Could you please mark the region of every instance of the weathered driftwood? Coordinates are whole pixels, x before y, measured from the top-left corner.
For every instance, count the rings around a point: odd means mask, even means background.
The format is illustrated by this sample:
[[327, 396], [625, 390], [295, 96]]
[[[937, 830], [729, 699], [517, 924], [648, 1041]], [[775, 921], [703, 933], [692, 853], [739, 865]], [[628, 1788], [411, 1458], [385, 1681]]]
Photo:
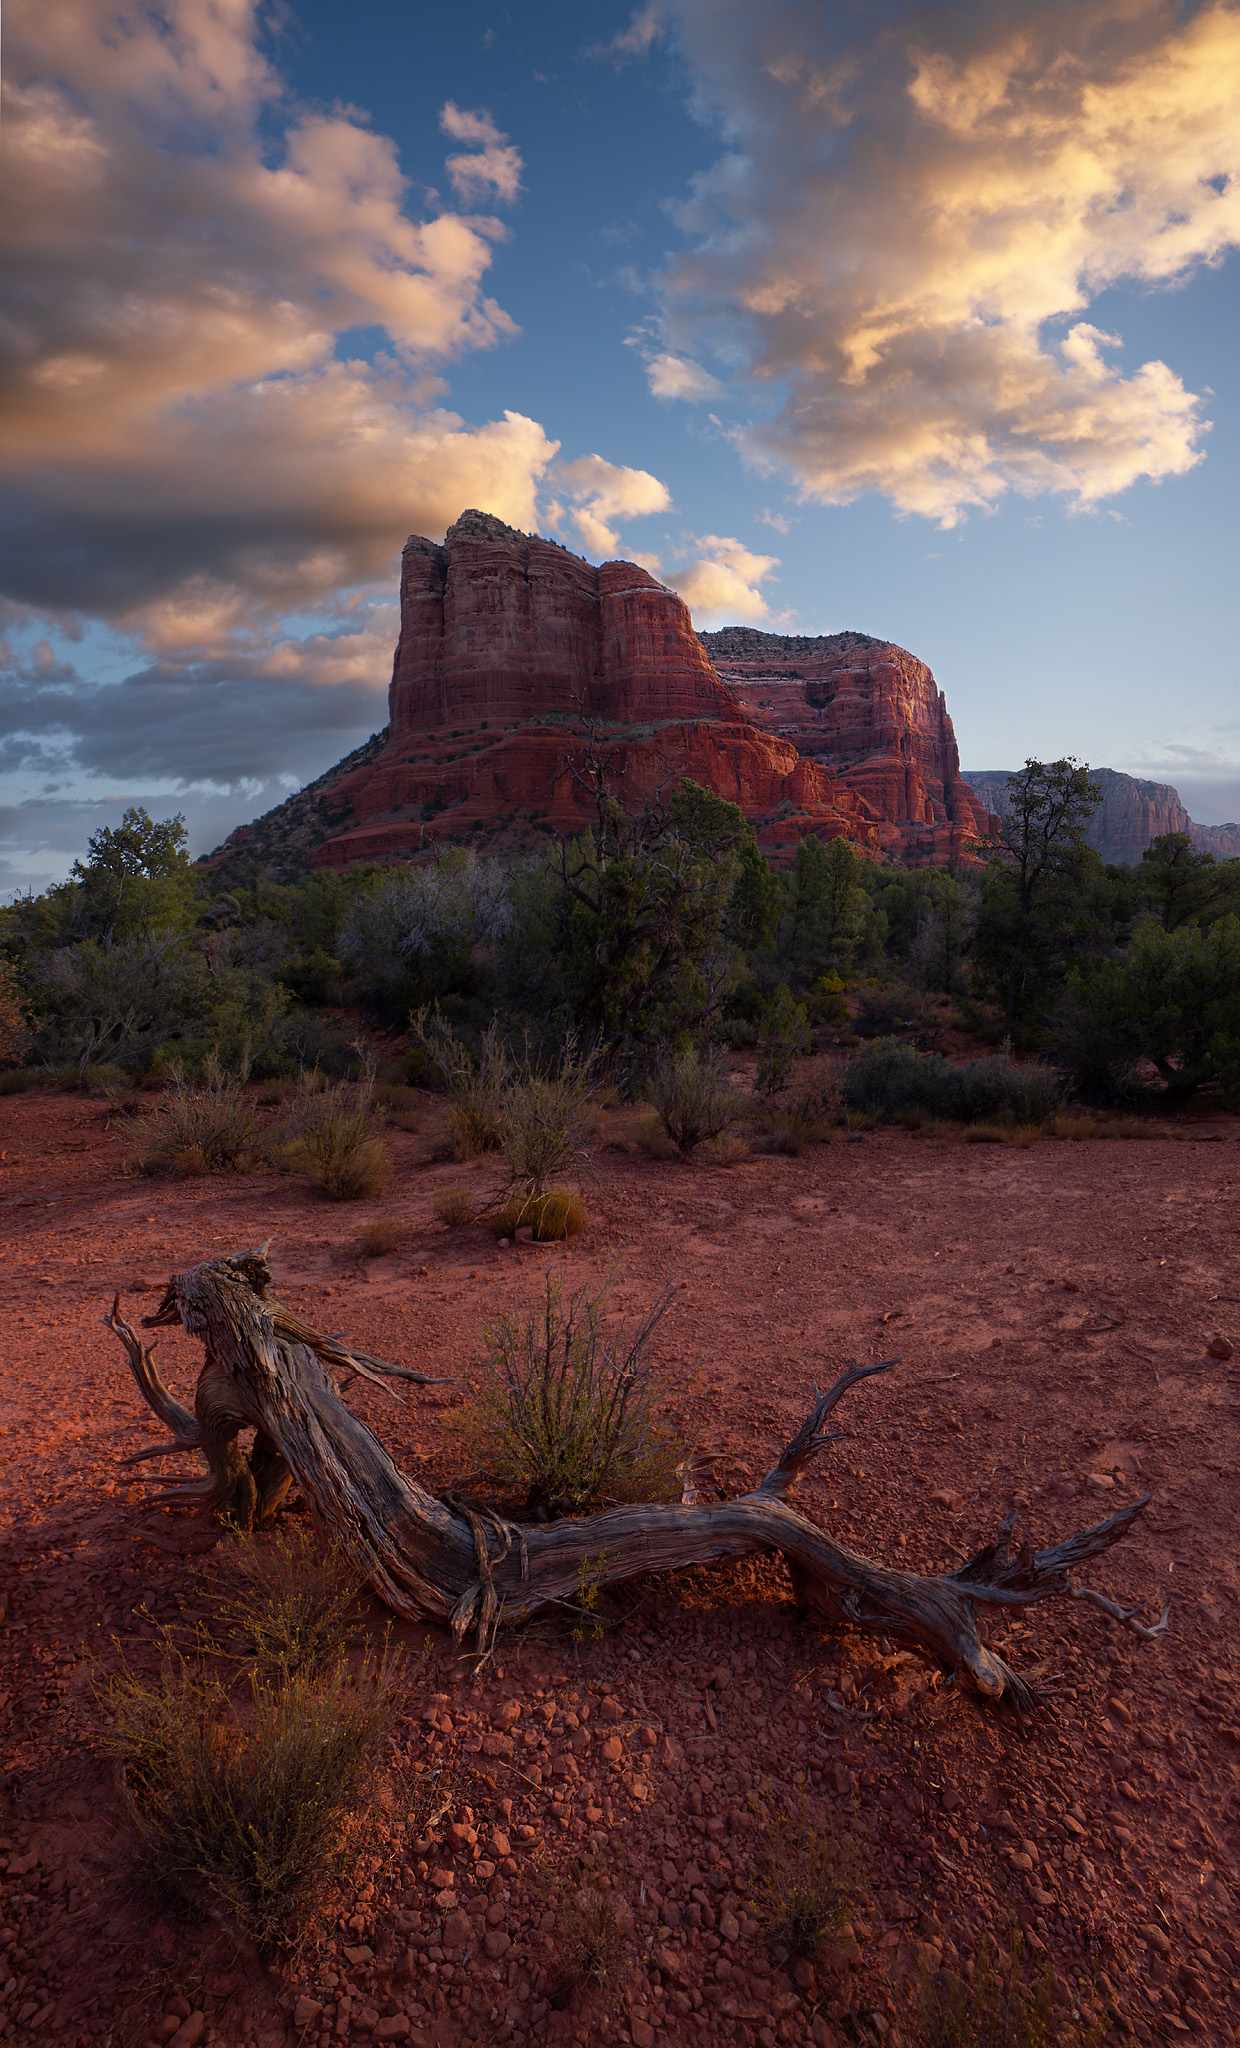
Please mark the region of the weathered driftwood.
[[[509, 1623], [578, 1596], [583, 1569], [599, 1586], [755, 1552], [780, 1551], [792, 1569], [798, 1600], [815, 1617], [919, 1647], [994, 1700], [1006, 1694], [1021, 1708], [1033, 1704], [1034, 1690], [980, 1639], [977, 1608], [1023, 1607], [1056, 1594], [1090, 1602], [1139, 1635], [1152, 1638], [1166, 1627], [1167, 1612], [1151, 1627], [1100, 1594], [1072, 1585], [1071, 1569], [1107, 1551], [1127, 1531], [1150, 1497], [1135, 1500], [1095, 1527], [1039, 1552], [1011, 1546], [1012, 1517], [1002, 1523], [995, 1541], [962, 1567], [935, 1577], [888, 1569], [838, 1543], [787, 1503], [802, 1469], [831, 1438], [823, 1427], [835, 1404], [857, 1383], [899, 1361], [852, 1367], [816, 1405], [771, 1472], [751, 1494], [715, 1505], [637, 1505], [540, 1526], [518, 1527], [457, 1500], [436, 1498], [402, 1474], [372, 1432], [344, 1405], [334, 1374], [358, 1374], [390, 1389], [392, 1379], [429, 1384], [425, 1376], [355, 1351], [340, 1336], [324, 1337], [268, 1296], [270, 1270], [263, 1247], [201, 1264], [174, 1277], [147, 1328], [180, 1323], [206, 1348], [192, 1414], [170, 1396], [153, 1365], [152, 1350], [121, 1317], [119, 1295], [107, 1323], [124, 1343], [139, 1390], [172, 1437], [126, 1462], [170, 1452], [198, 1450], [209, 1468], [204, 1478], [165, 1490], [151, 1504], [197, 1503], [247, 1530], [272, 1515], [295, 1481], [323, 1532], [336, 1541], [391, 1609], [403, 1617], [447, 1623], [459, 1641], [472, 1631], [485, 1653], [500, 1618]], [[256, 1433], [247, 1456], [238, 1439], [248, 1427]]]

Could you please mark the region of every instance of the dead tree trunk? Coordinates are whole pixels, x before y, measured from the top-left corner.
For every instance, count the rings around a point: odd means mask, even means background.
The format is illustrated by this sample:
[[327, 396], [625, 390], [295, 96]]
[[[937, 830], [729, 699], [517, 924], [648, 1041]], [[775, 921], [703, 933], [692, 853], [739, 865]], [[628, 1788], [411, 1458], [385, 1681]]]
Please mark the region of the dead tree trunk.
[[[576, 1598], [583, 1568], [602, 1586], [749, 1553], [780, 1551], [789, 1562], [801, 1605], [821, 1619], [917, 1646], [993, 1700], [1007, 1694], [1020, 1709], [1033, 1705], [1035, 1693], [978, 1634], [977, 1608], [1026, 1606], [1056, 1594], [1091, 1603], [1140, 1636], [1154, 1637], [1166, 1627], [1167, 1611], [1150, 1627], [1103, 1595], [1072, 1585], [1071, 1568], [1105, 1552], [1125, 1534], [1150, 1497], [1134, 1501], [1099, 1525], [1037, 1553], [1010, 1545], [1013, 1518], [1002, 1523], [995, 1541], [961, 1568], [934, 1577], [890, 1570], [843, 1546], [787, 1504], [802, 1469], [830, 1438], [823, 1427], [834, 1404], [857, 1382], [897, 1362], [854, 1367], [823, 1395], [775, 1467], [751, 1494], [717, 1505], [636, 1505], [542, 1526], [521, 1527], [430, 1494], [406, 1477], [342, 1399], [333, 1373], [428, 1384], [425, 1376], [370, 1357], [315, 1331], [267, 1295], [270, 1271], [263, 1248], [207, 1262], [174, 1277], [148, 1327], [181, 1323], [206, 1349], [192, 1415], [169, 1395], [153, 1366], [152, 1351], [121, 1318], [119, 1295], [107, 1323], [123, 1342], [139, 1389], [172, 1437], [126, 1461], [197, 1449], [209, 1467], [205, 1478], [165, 1490], [151, 1504], [199, 1503], [247, 1530], [272, 1513], [295, 1481], [322, 1531], [336, 1542], [386, 1603], [402, 1617], [448, 1623], [458, 1641], [473, 1631], [484, 1654], [498, 1625]], [[245, 1428], [256, 1431], [248, 1458], [238, 1442]]]

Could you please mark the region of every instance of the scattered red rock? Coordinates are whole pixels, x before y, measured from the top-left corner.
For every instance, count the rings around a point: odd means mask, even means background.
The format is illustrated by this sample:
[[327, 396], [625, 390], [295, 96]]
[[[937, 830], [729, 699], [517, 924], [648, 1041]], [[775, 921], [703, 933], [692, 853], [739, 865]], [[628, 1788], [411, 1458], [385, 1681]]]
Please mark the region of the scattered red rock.
[[[4, 1271], [3, 1755], [0, 1759], [0, 2042], [75, 2048], [173, 2041], [222, 2048], [399, 2041], [427, 2044], [798, 2043], [895, 2038], [918, 1965], [956, 1970], [1014, 1915], [1067, 1994], [1082, 1985], [1108, 2014], [1108, 2042], [1236, 2041], [1240, 2002], [1235, 1873], [1240, 1837], [1240, 1717], [1237, 1713], [1237, 1387], [1226, 1369], [1201, 1371], [1201, 1333], [1233, 1252], [1240, 1194], [1231, 1123], [1194, 1127], [1210, 1143], [968, 1148], [897, 1132], [720, 1169], [602, 1149], [627, 1132], [624, 1112], [600, 1136], [589, 1231], [566, 1246], [499, 1249], [481, 1231], [445, 1232], [432, 1218], [432, 1191], [463, 1169], [431, 1165], [417, 1136], [392, 1131], [402, 1251], [364, 1282], [354, 1246], [366, 1219], [270, 1174], [159, 1184], [122, 1177], [125, 1132], [83, 1097], [0, 1098], [8, 1254]], [[93, 1742], [92, 1674], [117, 1655], [154, 1662], [153, 1623], [200, 1611], [202, 1566], [135, 1539], [144, 1492], [118, 1461], [154, 1436], [103, 1320], [115, 1284], [144, 1280], [147, 1309], [168, 1270], [275, 1231], [280, 1294], [310, 1319], [439, 1372], [459, 1370], [496, 1303], [532, 1300], [550, 1264], [570, 1283], [599, 1282], [618, 1250], [617, 1309], [644, 1307], [669, 1272], [687, 1281], [661, 1331], [661, 1363], [702, 1373], [696, 1402], [713, 1484], [727, 1494], [757, 1481], [803, 1415], [808, 1388], [849, 1358], [886, 1355], [893, 1300], [909, 1309], [901, 1370], [867, 1385], [838, 1416], [847, 1436], [803, 1482], [805, 1509], [868, 1553], [925, 1570], [968, 1554], [1011, 1506], [1037, 1542], [1090, 1522], [1139, 1488], [1155, 1502], [1095, 1581], [1124, 1602], [1172, 1603], [1168, 1636], [1149, 1646], [1069, 1602], [995, 1622], [994, 1640], [1047, 1688], [1046, 1707], [1026, 1724], [978, 1705], [897, 1645], [822, 1632], [799, 1621], [782, 1564], [761, 1558], [636, 1586], [599, 1642], [542, 1629], [507, 1639], [479, 1685], [438, 1632], [401, 1628], [416, 1676], [360, 1865], [337, 1919], [285, 1979], [134, 1890], [125, 1813]], [[799, 1781], [812, 1804], [860, 1825], [874, 1884], [829, 1956], [790, 1972], [756, 1921], [765, 1803], [794, 1800]], [[558, 1921], [582, 1865], [615, 1882], [633, 1965], [615, 2009], [570, 1995], [560, 1973]], [[455, 1478], [439, 1421], [455, 1390], [424, 1388], [403, 1406], [356, 1384], [348, 1398], [407, 1466], [440, 1487]], [[411, 1825], [421, 1774], [447, 1763], [455, 1775], [452, 1807], [424, 1833]], [[159, 1356], [182, 1397], [198, 1365], [193, 1340], [168, 1331]]]

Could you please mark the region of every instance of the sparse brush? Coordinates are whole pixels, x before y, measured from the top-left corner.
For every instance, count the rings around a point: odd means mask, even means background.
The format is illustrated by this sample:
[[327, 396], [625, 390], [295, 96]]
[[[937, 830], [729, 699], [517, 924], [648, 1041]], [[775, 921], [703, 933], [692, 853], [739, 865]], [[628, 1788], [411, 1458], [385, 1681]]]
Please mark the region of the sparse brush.
[[477, 1220], [479, 1213], [479, 1204], [476, 1194], [469, 1187], [457, 1185], [437, 1190], [432, 1197], [432, 1209], [439, 1220], [449, 1229], [461, 1228]]
[[453, 1103], [447, 1137], [451, 1156], [462, 1162], [500, 1146], [503, 1133], [503, 1094], [511, 1078], [511, 1066], [496, 1019], [482, 1036], [477, 1059], [437, 1011], [423, 1010], [410, 1017], [411, 1048]]
[[568, 1983], [592, 1989], [610, 2003], [616, 2001], [632, 1967], [634, 1916], [624, 1892], [601, 1870], [590, 1866], [582, 1874], [581, 1881], [562, 1898], [557, 1915], [558, 1952], [561, 1969]]
[[403, 1234], [402, 1227], [397, 1219], [388, 1215], [382, 1215], [372, 1220], [362, 1231], [359, 1248], [362, 1257], [368, 1259], [386, 1256], [398, 1248]]
[[535, 1241], [546, 1242], [561, 1241], [580, 1233], [587, 1219], [584, 1204], [575, 1190], [553, 1189], [539, 1194], [513, 1197], [485, 1218], [487, 1227], [496, 1238], [513, 1237], [519, 1227], [530, 1226]]
[[533, 1061], [527, 1046], [521, 1062], [514, 1062], [502, 1098], [501, 1146], [514, 1194], [537, 1196], [574, 1160], [598, 1121], [599, 1099], [590, 1060], [579, 1054], [575, 1032], [570, 1031], [554, 1064], [542, 1070]]
[[1031, 1149], [1037, 1142], [1044, 1129], [1039, 1124], [1029, 1125], [995, 1119], [995, 1121], [972, 1124], [964, 1129], [962, 1135], [965, 1143], [988, 1143]]
[[1051, 1119], [1047, 1129], [1056, 1139], [1081, 1142], [1097, 1139], [1104, 1135], [1104, 1127], [1094, 1119], [1079, 1116], [1059, 1115]]
[[657, 1110], [649, 1107], [640, 1113], [635, 1124], [635, 1136], [639, 1148], [649, 1156], [665, 1160], [679, 1157], [676, 1145], [669, 1135]]
[[731, 1127], [743, 1113], [740, 1098], [721, 1072], [721, 1056], [717, 1050], [703, 1055], [693, 1046], [676, 1053], [661, 1053], [648, 1085], [651, 1101], [665, 1132], [683, 1156], [689, 1156], [702, 1141], [715, 1139]]
[[984, 1935], [977, 1951], [971, 1980], [946, 1971], [933, 1975], [923, 1965], [921, 1973], [921, 2009], [914, 2024], [917, 2048], [1099, 2048], [1106, 2022], [1088, 2020], [1076, 2009], [1056, 2005], [1053, 1968], [1048, 1961], [1036, 1972], [1030, 1968], [1022, 1937], [1018, 1932], [1012, 1936], [1006, 1956]]
[[158, 1106], [134, 1125], [134, 1136], [141, 1149], [137, 1161], [143, 1171], [188, 1176], [207, 1173], [252, 1171], [263, 1164], [268, 1150], [266, 1132], [254, 1101], [245, 1093], [247, 1063], [234, 1073], [226, 1073], [214, 1051], [204, 1061], [202, 1083], [193, 1086], [178, 1070]]
[[558, 1278], [548, 1274], [542, 1304], [533, 1311], [503, 1315], [485, 1331], [486, 1359], [456, 1420], [466, 1447], [478, 1470], [509, 1497], [522, 1497], [530, 1510], [546, 1515], [582, 1513], [620, 1503], [678, 1497], [686, 1443], [659, 1409], [672, 1387], [649, 1360], [650, 1342], [674, 1295], [670, 1287], [628, 1338], [606, 1335], [603, 1325], [611, 1283], [594, 1295], [584, 1288], [565, 1299]]
[[324, 1084], [317, 1074], [303, 1075], [288, 1118], [283, 1156], [287, 1168], [335, 1200], [356, 1200], [381, 1194], [390, 1181], [393, 1163], [380, 1137], [385, 1123], [383, 1108], [374, 1100], [374, 1066], [365, 1059], [360, 1080]]
[[1001, 1119], [1025, 1126], [1045, 1124], [1062, 1105], [1063, 1086], [1054, 1071], [1038, 1063], [1017, 1064], [1005, 1051], [956, 1064], [939, 1054], [919, 1055], [913, 1048], [888, 1037], [876, 1040], [844, 1069], [843, 1092], [848, 1107], [887, 1120], [920, 1109], [932, 1118], [974, 1123], [995, 1123]]
[[773, 1947], [787, 1954], [814, 1960], [860, 1908], [870, 1890], [861, 1843], [854, 1834], [845, 1833], [830, 1806], [813, 1807], [802, 1789], [791, 1812], [784, 1808], [773, 1811], [760, 1803], [765, 1869], [754, 1899], [754, 1911]]
[[730, 1131], [704, 1143], [701, 1149], [701, 1158], [707, 1163], [714, 1166], [729, 1167], [743, 1162], [751, 1156], [751, 1149], [747, 1140], [738, 1133]]
[[[365, 1582], [336, 1547], [325, 1547], [315, 1533], [287, 1525], [270, 1539], [234, 1537], [227, 1557], [237, 1575], [235, 1589], [217, 1601], [203, 1644], [272, 1682], [280, 1675], [320, 1671], [338, 1660], [343, 1636], [357, 1620], [357, 1603]], [[209, 1584], [214, 1592], [218, 1569], [213, 1569]]]
[[833, 1073], [801, 1090], [797, 1095], [770, 1098], [759, 1120], [760, 1142], [767, 1151], [799, 1157], [813, 1143], [829, 1143], [835, 1138], [841, 1110], [841, 1094], [837, 1077]]
[[105, 1681], [100, 1697], [110, 1719], [101, 1744], [118, 1760], [142, 1849], [145, 1875], [207, 1913], [224, 1917], [266, 1953], [292, 1945], [344, 1873], [352, 1834], [366, 1797], [393, 1702], [395, 1669], [387, 1657], [353, 1676], [344, 1664], [251, 1677], [245, 1701], [202, 1666], [167, 1651], [159, 1674], [124, 1670]]

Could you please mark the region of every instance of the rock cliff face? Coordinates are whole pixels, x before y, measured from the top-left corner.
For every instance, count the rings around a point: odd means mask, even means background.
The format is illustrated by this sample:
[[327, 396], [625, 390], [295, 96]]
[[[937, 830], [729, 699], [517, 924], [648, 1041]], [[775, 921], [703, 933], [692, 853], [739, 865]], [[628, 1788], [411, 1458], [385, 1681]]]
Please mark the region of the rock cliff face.
[[[1175, 788], [1107, 769], [1090, 767], [1090, 779], [1102, 786], [1103, 798], [1084, 835], [1106, 863], [1135, 864], [1155, 837], [1170, 832], [1185, 832], [1198, 847], [1223, 859], [1240, 856], [1240, 825], [1201, 826], [1190, 817]], [[1001, 815], [1006, 806], [1006, 778], [1008, 771], [967, 771], [965, 779], [988, 810]]]
[[721, 680], [731, 688], [739, 708], [762, 729], [793, 743], [803, 758], [828, 766], [838, 785], [860, 797], [879, 822], [879, 842], [886, 851], [905, 861], [941, 862], [989, 832], [992, 823], [985, 805], [961, 777], [956, 739], [944, 697], [927, 665], [901, 648], [860, 633], [844, 633], [816, 638], [774, 635], [743, 627], [700, 635]]
[[283, 834], [293, 834], [313, 867], [409, 858], [446, 839], [518, 841], [535, 833], [579, 831], [594, 815], [589, 786], [591, 760], [604, 762], [609, 785], [627, 806], [639, 806], [689, 776], [741, 806], [769, 854], [786, 857], [805, 833], [846, 837], [876, 854], [931, 861], [966, 852], [989, 829], [986, 812], [960, 778], [951, 721], [928, 668], [904, 651], [857, 634], [807, 642], [738, 630], [698, 637], [682, 600], [633, 563], [592, 565], [552, 542], [511, 529], [490, 515], [468, 511], [439, 543], [414, 536], [401, 558], [401, 626], [390, 691], [388, 732], [273, 813], [232, 835], [222, 855], [270, 860]]

